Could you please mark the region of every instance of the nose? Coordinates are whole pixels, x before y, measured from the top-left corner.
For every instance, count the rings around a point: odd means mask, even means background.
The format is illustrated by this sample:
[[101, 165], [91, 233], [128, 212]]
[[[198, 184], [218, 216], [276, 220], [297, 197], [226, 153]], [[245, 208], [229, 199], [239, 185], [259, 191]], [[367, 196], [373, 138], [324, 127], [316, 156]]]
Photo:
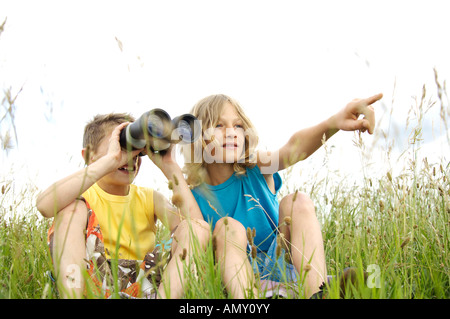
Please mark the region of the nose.
[[227, 127], [226, 130], [226, 137], [229, 138], [235, 138], [237, 136], [236, 131], [234, 127]]

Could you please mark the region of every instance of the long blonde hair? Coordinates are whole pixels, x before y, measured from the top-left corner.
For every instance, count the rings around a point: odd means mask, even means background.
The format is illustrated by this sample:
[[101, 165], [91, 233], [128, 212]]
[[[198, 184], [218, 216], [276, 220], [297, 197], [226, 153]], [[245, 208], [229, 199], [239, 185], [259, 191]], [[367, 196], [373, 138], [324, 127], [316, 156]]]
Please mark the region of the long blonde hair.
[[251, 168], [256, 165], [255, 150], [258, 143], [258, 137], [254, 126], [250, 120], [245, 114], [242, 108], [237, 101], [226, 95], [222, 94], [208, 96], [200, 100], [192, 109], [190, 113], [195, 116], [202, 122], [202, 132], [201, 137], [195, 142], [189, 145], [185, 145], [182, 151], [185, 161], [184, 172], [187, 176], [187, 182], [192, 187], [197, 186], [204, 182], [207, 175], [205, 161], [203, 156], [206, 145], [206, 140], [209, 137], [204, 133], [209, 129], [215, 127], [223, 110], [225, 103], [229, 102], [235, 109], [242, 122], [245, 133], [245, 146], [243, 158], [232, 165], [237, 175], [245, 174], [247, 168]]

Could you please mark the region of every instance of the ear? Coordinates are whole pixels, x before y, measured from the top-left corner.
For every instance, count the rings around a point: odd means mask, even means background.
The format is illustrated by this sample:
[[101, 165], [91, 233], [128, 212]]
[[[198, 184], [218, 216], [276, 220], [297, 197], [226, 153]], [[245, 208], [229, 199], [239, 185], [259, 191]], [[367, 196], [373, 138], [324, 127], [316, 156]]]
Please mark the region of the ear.
[[93, 161], [92, 152], [87, 149], [88, 148], [84, 148], [81, 150], [81, 154], [84, 160], [86, 166], [87, 165], [88, 165]]

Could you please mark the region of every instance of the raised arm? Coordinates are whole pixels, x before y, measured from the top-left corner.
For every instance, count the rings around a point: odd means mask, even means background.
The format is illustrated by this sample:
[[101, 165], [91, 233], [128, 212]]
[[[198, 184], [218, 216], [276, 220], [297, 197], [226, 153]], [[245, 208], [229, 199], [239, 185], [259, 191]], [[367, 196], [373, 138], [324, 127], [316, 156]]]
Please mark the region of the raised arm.
[[[155, 164], [161, 170], [168, 180], [173, 193], [172, 202], [179, 210], [182, 217], [203, 220], [203, 217], [196, 201], [186, 182], [180, 167], [174, 159], [174, 155], [172, 154], [175, 148], [174, 148], [173, 144], [163, 156], [149, 152], [148, 155]], [[175, 222], [176, 220], [173, 215], [173, 209], [170, 211], [170, 206], [164, 205], [169, 208], [159, 211], [156, 208], [156, 213], [161, 220], [166, 219], [169, 223], [169, 227], [172, 228], [171, 222]], [[164, 216], [159, 216], [161, 213], [170, 215]]]
[[[114, 129], [109, 140], [109, 146], [106, 155], [90, 160], [90, 164], [86, 167], [78, 171], [73, 174], [58, 181], [38, 195], [36, 202], [37, 208], [42, 215], [47, 218], [54, 217], [55, 214], [71, 203], [96, 182], [107, 174], [116, 170], [127, 163], [129, 157], [126, 152], [122, 151], [119, 142], [119, 136], [120, 132], [127, 123], [123, 123]], [[132, 152], [132, 157], [136, 156], [140, 150]], [[83, 157], [88, 154], [85, 154], [86, 150], [83, 150]], [[93, 157], [97, 154], [92, 154], [88, 157]]]
[[[284, 146], [279, 149], [279, 151], [274, 153], [269, 156], [266, 154], [259, 154], [258, 163], [261, 167], [265, 168], [264, 174], [269, 174], [286, 168], [298, 162], [307, 158], [322, 146], [323, 137], [327, 140], [340, 130], [349, 131], [359, 130], [363, 132], [367, 131], [372, 135], [375, 125], [375, 116], [372, 104], [381, 99], [383, 95], [381, 93], [365, 99], [356, 99], [347, 104], [343, 109], [326, 120], [314, 126], [299, 131], [294, 134]], [[364, 117], [359, 119], [360, 115]]]

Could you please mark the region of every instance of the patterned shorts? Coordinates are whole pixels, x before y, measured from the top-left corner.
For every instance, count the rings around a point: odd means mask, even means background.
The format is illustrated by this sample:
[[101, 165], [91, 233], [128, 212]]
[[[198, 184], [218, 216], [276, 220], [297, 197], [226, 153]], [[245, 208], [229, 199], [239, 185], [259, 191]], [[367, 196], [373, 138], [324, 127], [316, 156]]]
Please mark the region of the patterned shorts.
[[[106, 257], [103, 237], [98, 220], [94, 212], [85, 200], [88, 210], [88, 214], [86, 232], [86, 259], [87, 275], [84, 296], [94, 298], [109, 298], [116, 289], [121, 298], [151, 298], [155, 296], [158, 287], [161, 280], [161, 274], [171, 257], [170, 250], [170, 245], [172, 238], [165, 242], [157, 245], [153, 251], [147, 253], [143, 261], [124, 259], [109, 259]], [[53, 253], [54, 222], [48, 232], [48, 245], [52, 256]], [[117, 281], [114, 285], [114, 276], [117, 276]]]

